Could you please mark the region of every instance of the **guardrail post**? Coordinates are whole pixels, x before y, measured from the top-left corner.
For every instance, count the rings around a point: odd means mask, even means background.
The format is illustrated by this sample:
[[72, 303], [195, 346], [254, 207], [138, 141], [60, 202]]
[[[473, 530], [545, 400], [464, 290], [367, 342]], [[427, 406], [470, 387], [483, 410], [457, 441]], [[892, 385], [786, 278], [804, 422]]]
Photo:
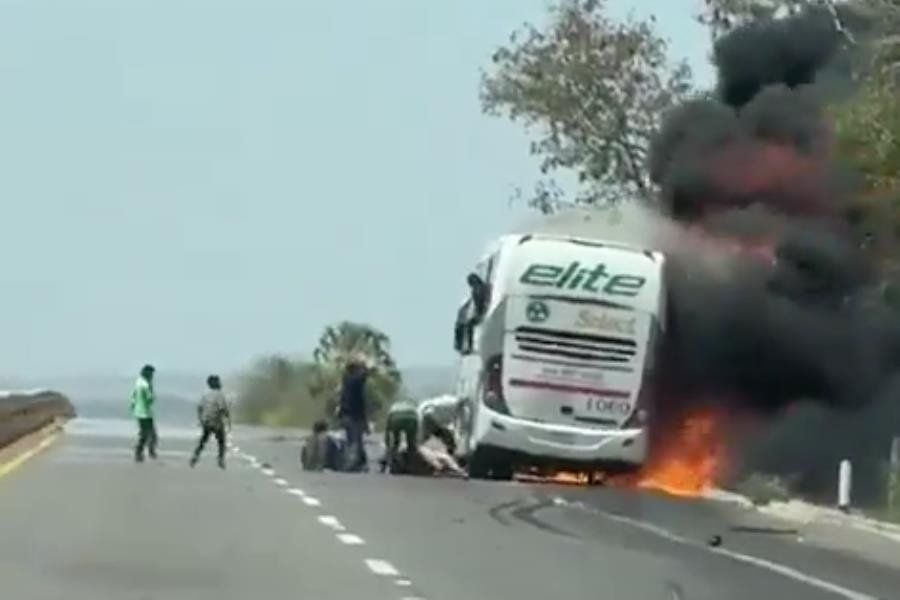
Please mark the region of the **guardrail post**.
[[839, 471], [838, 494], [838, 508], [845, 512], [849, 512], [851, 501], [852, 479], [852, 465], [849, 459], [845, 459], [840, 462]]
[[892, 442], [889, 465], [888, 480], [888, 495], [887, 493], [888, 508], [893, 509], [900, 508], [900, 437], [894, 437]]

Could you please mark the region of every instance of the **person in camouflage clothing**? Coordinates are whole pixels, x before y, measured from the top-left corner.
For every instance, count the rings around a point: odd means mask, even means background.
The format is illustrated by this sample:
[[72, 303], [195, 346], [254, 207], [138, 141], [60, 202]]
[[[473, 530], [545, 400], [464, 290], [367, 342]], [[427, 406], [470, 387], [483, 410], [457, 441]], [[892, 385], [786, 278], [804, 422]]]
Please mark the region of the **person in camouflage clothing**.
[[202, 397], [197, 410], [199, 423], [202, 429], [202, 433], [190, 462], [192, 468], [196, 465], [203, 450], [210, 436], [215, 436], [218, 448], [218, 464], [220, 468], [225, 469], [226, 433], [226, 429], [231, 430], [230, 411], [225, 396], [222, 391], [220, 378], [216, 375], [210, 375], [207, 379], [208, 390]]
[[[403, 470], [407, 470], [412, 465], [417, 450], [419, 430], [419, 418], [416, 404], [407, 400], [402, 400], [395, 403], [390, 407], [385, 428], [385, 454], [381, 462], [381, 473], [388, 471], [392, 473]], [[398, 453], [402, 441], [405, 441], [406, 454], [402, 458]]]

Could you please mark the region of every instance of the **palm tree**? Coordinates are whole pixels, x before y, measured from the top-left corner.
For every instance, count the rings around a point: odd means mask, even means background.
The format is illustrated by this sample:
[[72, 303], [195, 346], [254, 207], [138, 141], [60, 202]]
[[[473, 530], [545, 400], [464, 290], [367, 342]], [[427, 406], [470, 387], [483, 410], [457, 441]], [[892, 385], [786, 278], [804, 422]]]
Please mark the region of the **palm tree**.
[[329, 407], [333, 412], [339, 394], [344, 370], [347, 364], [354, 360], [365, 362], [371, 371], [367, 387], [370, 414], [374, 415], [383, 407], [395, 398], [401, 387], [402, 378], [390, 351], [390, 339], [386, 334], [366, 324], [345, 321], [325, 328], [313, 353], [314, 360], [319, 369], [318, 381], [311, 388], [315, 396], [325, 395]]

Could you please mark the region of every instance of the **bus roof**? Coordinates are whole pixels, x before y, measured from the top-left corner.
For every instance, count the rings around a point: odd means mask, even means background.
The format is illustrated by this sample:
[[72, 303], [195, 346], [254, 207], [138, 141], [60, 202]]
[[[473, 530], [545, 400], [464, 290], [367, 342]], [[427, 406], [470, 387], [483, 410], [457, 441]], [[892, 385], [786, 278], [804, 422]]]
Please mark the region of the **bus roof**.
[[654, 259], [662, 253], [638, 246], [596, 238], [563, 234], [541, 233], [521, 233], [519, 234], [507, 234], [501, 237], [490, 246], [487, 254], [493, 253], [500, 247], [506, 247], [516, 245], [522, 245], [532, 241], [562, 242], [599, 248], [607, 248], [625, 251], [644, 253], [649, 258]]

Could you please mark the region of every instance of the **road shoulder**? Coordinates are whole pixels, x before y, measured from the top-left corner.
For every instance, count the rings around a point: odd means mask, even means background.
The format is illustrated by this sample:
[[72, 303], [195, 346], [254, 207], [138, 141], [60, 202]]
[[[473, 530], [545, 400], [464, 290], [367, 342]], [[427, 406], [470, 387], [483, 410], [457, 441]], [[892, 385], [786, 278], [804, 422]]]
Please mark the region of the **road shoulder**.
[[0, 478], [7, 476], [52, 445], [63, 433], [63, 425], [57, 421], [34, 432], [27, 434], [8, 445], [0, 449]]

